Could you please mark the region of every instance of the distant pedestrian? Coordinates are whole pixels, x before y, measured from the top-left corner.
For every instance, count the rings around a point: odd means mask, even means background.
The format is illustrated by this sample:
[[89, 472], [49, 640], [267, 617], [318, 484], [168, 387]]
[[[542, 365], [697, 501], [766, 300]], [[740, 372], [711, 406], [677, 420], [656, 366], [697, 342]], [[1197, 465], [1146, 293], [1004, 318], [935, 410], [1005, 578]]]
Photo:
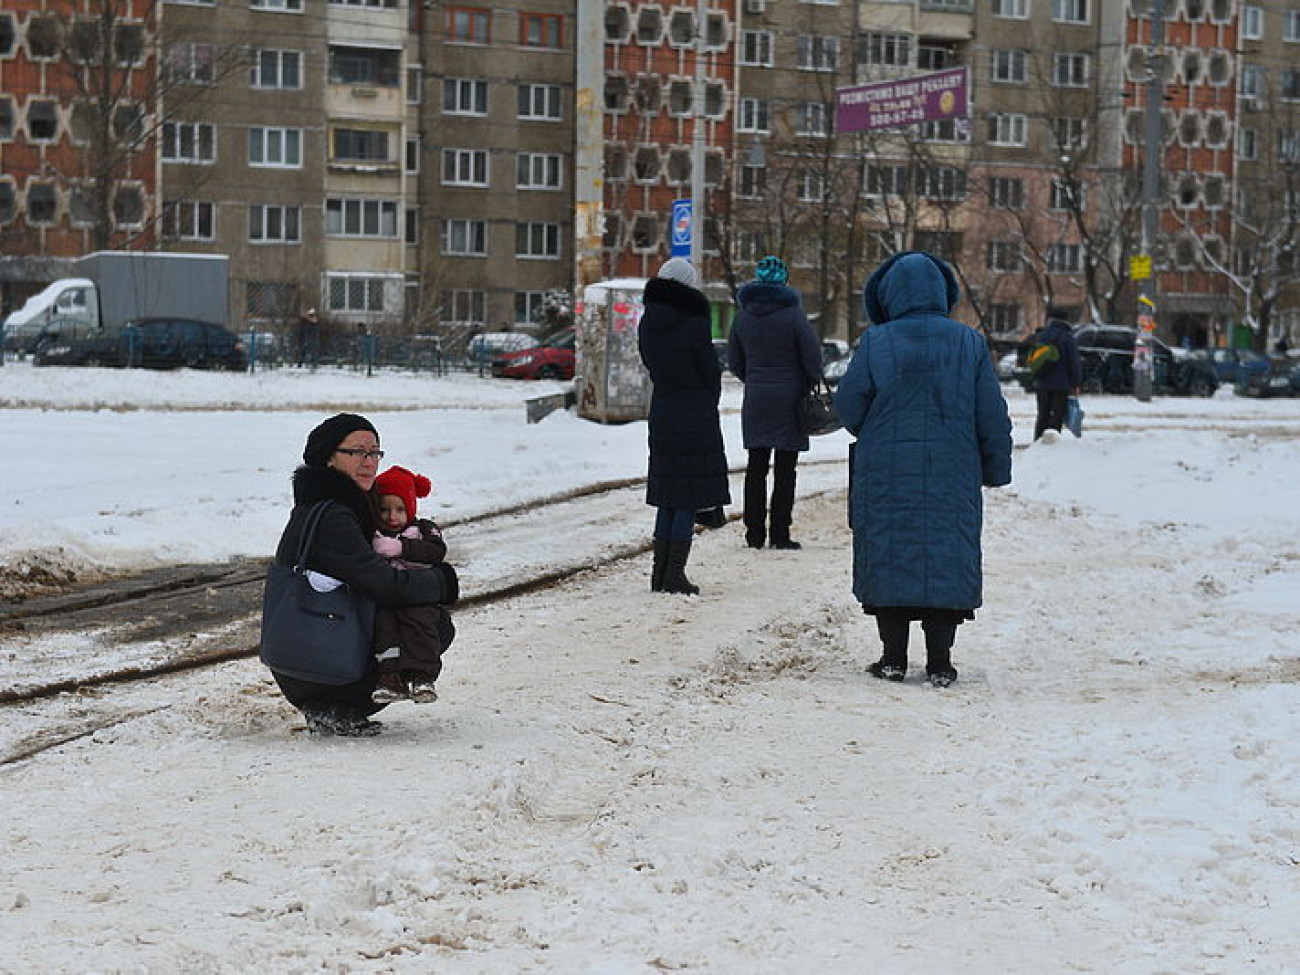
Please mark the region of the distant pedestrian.
[[[1082, 367], [1080, 355], [1070, 324], [1062, 317], [1049, 314], [1048, 322], [1030, 340], [1030, 352], [1037, 409], [1034, 439], [1039, 439], [1048, 428], [1060, 432], [1063, 426], [1069, 397], [1077, 394], [1082, 383]], [[1033, 370], [1033, 358], [1035, 349], [1042, 349], [1047, 360], [1037, 369]]]
[[865, 282], [862, 303], [871, 323], [836, 391], [835, 408], [856, 440], [850, 478], [850, 502], [854, 549], [853, 592], [867, 613], [875, 616], [883, 653], [868, 669], [874, 677], [895, 682], [905, 679], [910, 621], [919, 620], [925, 635], [928, 681], [945, 687], [958, 677], [950, 656], [958, 625], [982, 605], [982, 488], [1011, 482], [1011, 423], [986, 343], [977, 331], [948, 317], [961, 295], [954, 273], [944, 262], [922, 251], [891, 256]]
[[297, 363], [299, 367], [309, 365], [314, 368], [319, 363], [320, 341], [320, 327], [317, 310], [309, 307], [300, 317], [298, 327], [296, 331]]
[[1281, 335], [1276, 341], [1274, 345], [1274, 355], [1281, 357], [1286, 357], [1289, 352], [1289, 343], [1285, 335]]
[[692, 544], [696, 511], [730, 503], [728, 471], [718, 409], [721, 390], [721, 366], [712, 344], [709, 303], [700, 289], [696, 268], [683, 258], [672, 258], [663, 264], [656, 277], [647, 282], [638, 337], [640, 355], [653, 383], [648, 422], [649, 463], [646, 502], [658, 509], [654, 531], [654, 560], [650, 587], [657, 592], [696, 594], [700, 591], [685, 574]]
[[[744, 486], [744, 519], [746, 544], [752, 548], [799, 549], [791, 534], [798, 454], [809, 448], [809, 439], [798, 427], [798, 404], [804, 393], [820, 380], [822, 355], [819, 342], [803, 310], [799, 293], [788, 285], [788, 268], [778, 256], [767, 256], [757, 263], [755, 280], [741, 287], [736, 298], [741, 310], [732, 327], [728, 342], [728, 369], [745, 385], [742, 406], [742, 437], [748, 455]], [[775, 453], [775, 468], [769, 506], [767, 476]]]

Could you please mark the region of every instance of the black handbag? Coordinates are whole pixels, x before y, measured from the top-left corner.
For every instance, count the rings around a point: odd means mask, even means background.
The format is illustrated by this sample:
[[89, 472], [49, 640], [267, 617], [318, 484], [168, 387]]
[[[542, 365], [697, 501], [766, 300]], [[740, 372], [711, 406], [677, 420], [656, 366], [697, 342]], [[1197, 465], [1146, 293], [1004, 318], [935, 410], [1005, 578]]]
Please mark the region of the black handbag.
[[371, 661], [375, 607], [373, 601], [343, 585], [326, 593], [315, 590], [307, 579], [305, 561], [324, 511], [333, 501], [319, 501], [306, 516], [294, 566], [274, 565], [268, 570], [265, 582], [259, 658], [266, 666], [277, 673], [310, 682], [337, 686], [356, 682], [364, 678]]
[[834, 408], [832, 392], [820, 378], [799, 400], [797, 413], [799, 432], [806, 436], [818, 436], [831, 433], [842, 428], [842, 423]]

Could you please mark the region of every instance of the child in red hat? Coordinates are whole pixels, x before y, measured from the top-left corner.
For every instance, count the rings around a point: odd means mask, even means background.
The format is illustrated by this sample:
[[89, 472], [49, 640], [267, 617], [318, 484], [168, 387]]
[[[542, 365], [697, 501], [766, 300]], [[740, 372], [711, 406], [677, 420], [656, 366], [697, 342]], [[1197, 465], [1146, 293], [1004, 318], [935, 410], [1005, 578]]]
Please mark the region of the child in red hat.
[[[436, 701], [435, 683], [442, 669], [442, 655], [455, 637], [455, 630], [445, 606], [426, 604], [394, 609], [377, 608], [373, 643], [379, 660], [380, 676], [371, 700], [382, 705], [407, 698], [419, 704]], [[447, 548], [440, 529], [432, 520], [416, 518], [418, 498], [428, 497], [432, 486], [428, 478], [396, 465], [379, 474], [374, 483], [377, 495], [380, 527], [373, 541], [373, 549], [396, 567], [411, 569], [431, 568], [444, 562]]]

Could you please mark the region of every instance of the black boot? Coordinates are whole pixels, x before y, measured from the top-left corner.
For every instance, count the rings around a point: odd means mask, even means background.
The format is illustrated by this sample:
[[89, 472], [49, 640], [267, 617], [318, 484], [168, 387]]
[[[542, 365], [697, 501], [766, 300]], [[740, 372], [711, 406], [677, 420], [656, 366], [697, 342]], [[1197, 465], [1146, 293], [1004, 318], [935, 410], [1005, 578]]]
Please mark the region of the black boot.
[[657, 592], [663, 591], [665, 575], [668, 563], [669, 540], [654, 538], [653, 560], [651, 582], [651, 592]]
[[882, 657], [867, 668], [870, 674], [880, 679], [897, 682], [903, 681], [906, 675], [910, 622], [906, 615], [879, 608], [876, 613], [876, 622], [883, 649]]
[[799, 549], [801, 545], [790, 538], [792, 512], [796, 490], [796, 468], [798, 453], [793, 451], [776, 451], [770, 518], [770, 544], [772, 548], [783, 549]]
[[957, 672], [951, 662], [951, 649], [955, 641], [956, 623], [931, 619], [924, 619], [922, 624], [926, 640], [927, 656], [927, 680], [936, 687], [947, 687], [957, 679]]
[[747, 467], [744, 482], [744, 510], [743, 519], [746, 531], [746, 543], [750, 548], [761, 549], [766, 542], [767, 490], [766, 484], [769, 460], [769, 450], [756, 448], [749, 450]]
[[666, 567], [661, 590], [663, 592], [695, 595], [699, 593], [699, 588], [688, 579], [685, 572], [692, 545], [691, 540], [669, 542]]

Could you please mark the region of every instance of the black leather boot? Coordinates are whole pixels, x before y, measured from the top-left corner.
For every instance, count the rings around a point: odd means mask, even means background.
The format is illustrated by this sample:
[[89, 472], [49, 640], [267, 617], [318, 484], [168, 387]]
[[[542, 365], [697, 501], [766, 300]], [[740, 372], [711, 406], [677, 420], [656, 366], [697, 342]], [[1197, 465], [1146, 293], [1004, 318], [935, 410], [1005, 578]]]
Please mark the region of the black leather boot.
[[767, 488], [766, 482], [769, 466], [769, 452], [765, 449], [750, 449], [744, 482], [744, 503], [743, 522], [745, 526], [747, 546], [760, 550], [766, 542]]
[[672, 541], [668, 543], [667, 561], [661, 591], [671, 593], [694, 595], [699, 594], [699, 588], [688, 579], [685, 573], [692, 545], [691, 539], [684, 541]]
[[663, 591], [664, 579], [668, 563], [669, 540], [654, 538], [653, 560], [651, 582], [651, 592], [657, 592]]
[[792, 514], [796, 491], [796, 472], [797, 452], [777, 451], [774, 471], [770, 518], [770, 547], [780, 549], [799, 549], [801, 545], [790, 538]]

